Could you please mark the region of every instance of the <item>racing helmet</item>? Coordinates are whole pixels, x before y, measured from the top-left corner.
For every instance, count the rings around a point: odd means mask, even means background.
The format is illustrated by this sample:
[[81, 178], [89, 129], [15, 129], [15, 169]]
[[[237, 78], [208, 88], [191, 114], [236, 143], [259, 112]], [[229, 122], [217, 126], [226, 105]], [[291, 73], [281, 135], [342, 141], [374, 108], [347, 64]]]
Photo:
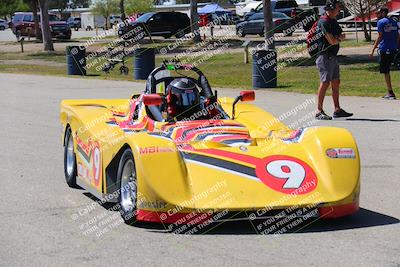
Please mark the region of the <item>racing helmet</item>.
[[173, 116], [178, 115], [175, 113], [182, 113], [191, 110], [195, 111], [200, 101], [200, 95], [197, 87], [195, 83], [191, 79], [185, 78], [176, 78], [168, 85], [167, 89], [167, 93], [168, 113]]

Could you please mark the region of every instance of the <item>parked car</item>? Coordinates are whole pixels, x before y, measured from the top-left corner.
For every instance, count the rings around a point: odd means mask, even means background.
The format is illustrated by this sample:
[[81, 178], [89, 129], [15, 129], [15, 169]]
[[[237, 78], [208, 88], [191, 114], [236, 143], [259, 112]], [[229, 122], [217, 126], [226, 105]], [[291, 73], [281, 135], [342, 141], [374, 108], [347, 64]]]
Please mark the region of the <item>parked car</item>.
[[248, 0], [244, 1], [235, 3], [235, 7], [236, 13], [239, 17], [243, 17], [249, 12], [253, 9], [257, 8], [260, 3], [262, 3], [262, 0]]
[[140, 33], [145, 36], [162, 36], [168, 38], [175, 36], [179, 38], [190, 32], [190, 21], [189, 17], [185, 14], [180, 12], [150, 12], [142, 15], [136, 21], [127, 23], [126, 24], [122, 23], [119, 25], [118, 34], [120, 37], [126, 40], [135, 38]]
[[[273, 12], [281, 12], [294, 19], [296, 24], [306, 19], [308, 21], [303, 28], [307, 33], [311, 28], [314, 23], [318, 18], [318, 13], [313, 9], [300, 9], [296, 1], [294, 0], [271, 0], [271, 4]], [[256, 13], [263, 13], [263, 3], [260, 3], [256, 8], [245, 14], [244, 18], [246, 19]], [[308, 19], [308, 17], [312, 19]]]
[[69, 18], [68, 18], [67, 22], [70, 28], [74, 28], [75, 30], [79, 30], [80, 27], [81, 29], [81, 18], [77, 17], [71, 17]]
[[5, 20], [1, 19], [0, 20], [0, 30], [4, 30], [8, 28], [9, 28], [9, 22]]
[[[36, 36], [34, 24], [33, 14], [28, 12], [18, 12], [14, 14], [12, 21], [11, 26], [13, 33], [17, 36], [28, 36], [32, 37]], [[54, 14], [49, 14], [49, 23], [51, 31], [52, 38], [65, 39], [71, 39], [71, 30], [69, 26], [66, 21], [62, 21]], [[40, 22], [40, 16], [38, 13], [39, 20]], [[40, 29], [40, 23], [39, 26]]]
[[[236, 31], [238, 36], [243, 37], [249, 34], [257, 34], [263, 37], [264, 33], [264, 14], [261, 12], [259, 12], [254, 14], [244, 21], [241, 22], [236, 25]], [[294, 32], [289, 30], [295, 23], [294, 19], [281, 12], [273, 12], [273, 17], [274, 29], [275, 33], [283, 33], [288, 36], [291, 36]]]
[[121, 16], [117, 15], [112, 15], [110, 16], [109, 17], [109, 21], [111, 26], [113, 26], [114, 25], [122, 22]]

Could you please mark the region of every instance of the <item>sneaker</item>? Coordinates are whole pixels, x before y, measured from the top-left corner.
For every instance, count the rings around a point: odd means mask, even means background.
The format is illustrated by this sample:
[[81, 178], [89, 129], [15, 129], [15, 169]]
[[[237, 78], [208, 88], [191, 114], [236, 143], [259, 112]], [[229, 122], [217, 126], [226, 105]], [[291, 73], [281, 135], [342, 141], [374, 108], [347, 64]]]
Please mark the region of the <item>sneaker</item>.
[[328, 115], [322, 110], [323, 111], [318, 112], [315, 117], [318, 120], [333, 120], [331, 119], [333, 118]]
[[388, 94], [384, 96], [381, 98], [388, 100], [396, 100], [396, 96], [393, 94]]
[[333, 118], [344, 118], [353, 116], [353, 113], [349, 113], [342, 109], [338, 110], [340, 111], [335, 111], [333, 114]]

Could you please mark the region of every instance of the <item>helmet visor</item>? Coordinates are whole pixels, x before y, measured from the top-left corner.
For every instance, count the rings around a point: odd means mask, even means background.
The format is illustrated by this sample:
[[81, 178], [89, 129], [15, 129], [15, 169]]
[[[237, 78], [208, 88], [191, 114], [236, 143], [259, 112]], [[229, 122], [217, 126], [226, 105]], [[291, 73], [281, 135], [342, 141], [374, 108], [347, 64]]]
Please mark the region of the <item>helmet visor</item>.
[[191, 106], [195, 104], [197, 104], [197, 95], [195, 91], [193, 90], [185, 90], [182, 94], [181, 92], [181, 97], [180, 101], [181, 106]]

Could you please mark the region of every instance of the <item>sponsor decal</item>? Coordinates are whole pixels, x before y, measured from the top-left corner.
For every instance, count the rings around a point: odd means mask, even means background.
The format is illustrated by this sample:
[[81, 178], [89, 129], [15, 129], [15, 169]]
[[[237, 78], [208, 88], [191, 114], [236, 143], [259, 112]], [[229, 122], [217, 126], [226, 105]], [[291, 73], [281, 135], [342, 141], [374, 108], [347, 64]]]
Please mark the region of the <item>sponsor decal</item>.
[[145, 154], [162, 153], [174, 152], [176, 151], [172, 148], [166, 147], [148, 146], [150, 147], [140, 147], [139, 149], [139, 153], [141, 154]]
[[164, 209], [167, 205], [167, 203], [162, 201], [138, 201], [138, 205], [137, 203], [138, 208], [143, 209], [149, 208], [152, 209]]
[[354, 159], [356, 158], [355, 151], [351, 148], [334, 148], [326, 150], [326, 155], [330, 158], [349, 158]]
[[77, 170], [78, 176], [86, 180], [90, 183], [90, 174], [89, 169], [82, 164], [80, 163], [78, 163]]
[[[98, 141], [94, 141], [90, 139], [85, 144], [82, 139], [78, 136], [76, 137], [77, 143], [78, 153], [86, 166], [81, 165], [81, 175], [79, 172], [79, 163], [78, 166], [78, 176], [91, 181], [96, 187], [100, 184], [100, 182], [102, 175], [102, 162], [101, 158], [100, 145]], [[90, 175], [88, 175], [86, 172], [87, 169]]]

